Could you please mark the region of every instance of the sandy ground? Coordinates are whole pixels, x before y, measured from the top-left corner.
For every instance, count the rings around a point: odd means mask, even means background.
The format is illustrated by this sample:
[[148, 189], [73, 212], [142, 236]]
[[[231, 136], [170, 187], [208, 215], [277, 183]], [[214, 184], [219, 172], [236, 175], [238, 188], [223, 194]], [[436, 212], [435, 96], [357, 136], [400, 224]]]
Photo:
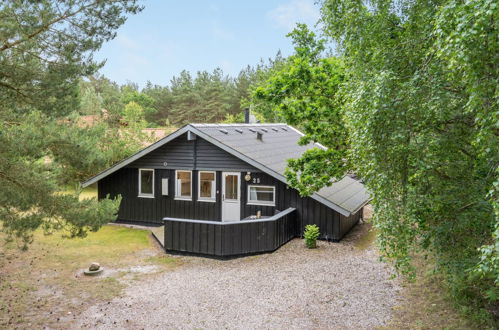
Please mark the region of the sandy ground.
[[109, 302], [92, 306], [82, 313], [73, 326], [78, 327], [104, 329], [163, 329], [167, 328], [184, 329], [308, 329], [326, 328], [337, 329], [365, 329], [383, 325], [391, 318], [391, 311], [399, 298], [400, 287], [396, 280], [389, 279], [392, 271], [387, 265], [378, 261], [378, 253], [372, 246], [363, 250], [358, 248], [356, 243], [366, 232], [367, 225], [361, 223], [340, 243], [319, 242], [317, 250], [305, 250], [302, 239], [294, 239], [274, 253], [222, 261], [198, 257], [182, 256], [183, 265], [171, 271], [137, 281], [128, 288], [123, 296]]

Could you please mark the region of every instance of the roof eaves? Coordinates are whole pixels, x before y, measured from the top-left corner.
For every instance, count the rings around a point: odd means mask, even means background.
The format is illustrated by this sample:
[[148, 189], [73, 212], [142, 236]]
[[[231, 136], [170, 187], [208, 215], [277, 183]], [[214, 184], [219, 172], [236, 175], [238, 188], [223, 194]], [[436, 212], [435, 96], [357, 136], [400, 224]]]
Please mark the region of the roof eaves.
[[[253, 159], [248, 157], [217, 139], [216, 139], [193, 126], [194, 133], [198, 135], [209, 142], [214, 144], [218, 146], [229, 153], [245, 161], [251, 165], [261, 170], [286, 184], [288, 184], [284, 176], [278, 173], [257, 161]], [[341, 214], [345, 216], [350, 216], [351, 212], [343, 208], [323, 197], [315, 193], [310, 197], [328, 206]]]
[[[141, 150], [135, 154], [121, 161], [84, 182], [82, 184], [83, 188], [88, 186], [96, 182], [122, 168], [148, 153], [158, 148], [181, 135], [189, 131], [194, 133], [204, 139], [216, 145], [222, 149], [270, 175], [286, 184], [287, 182], [285, 177], [257, 161], [245, 155], [199, 129], [197, 127], [208, 127], [206, 126], [196, 126], [196, 124], [189, 124], [147, 147]], [[349, 216], [351, 212], [341, 207], [320, 195], [315, 193], [310, 197], [320, 202], [345, 216]], [[253, 124], [245, 124], [244, 125], [250, 126]], [[260, 125], [268, 125], [266, 124], [257, 124]], [[214, 124], [212, 127], [217, 127]]]

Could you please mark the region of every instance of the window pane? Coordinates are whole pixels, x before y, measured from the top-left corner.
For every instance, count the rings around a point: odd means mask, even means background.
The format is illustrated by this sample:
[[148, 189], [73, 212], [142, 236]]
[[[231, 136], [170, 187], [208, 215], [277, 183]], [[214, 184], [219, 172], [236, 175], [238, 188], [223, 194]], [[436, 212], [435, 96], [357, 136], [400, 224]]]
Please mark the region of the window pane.
[[215, 177], [214, 173], [200, 172], [200, 197], [203, 198], [214, 198], [214, 183]]
[[271, 187], [262, 187], [252, 186], [251, 188], [250, 186], [249, 200], [252, 201], [271, 202], [269, 203], [274, 202], [274, 189]]
[[234, 199], [234, 200], [238, 199], [238, 176], [236, 175], [226, 175], [225, 178], [225, 199]]
[[183, 197], [191, 197], [191, 172], [177, 172], [177, 195]]
[[143, 194], [152, 194], [153, 192], [153, 188], [152, 184], [153, 178], [153, 171], [140, 171], [141, 178], [141, 182], [140, 193]]
[[206, 172], [201, 172], [201, 180], [209, 180], [213, 181], [214, 179], [214, 173]]

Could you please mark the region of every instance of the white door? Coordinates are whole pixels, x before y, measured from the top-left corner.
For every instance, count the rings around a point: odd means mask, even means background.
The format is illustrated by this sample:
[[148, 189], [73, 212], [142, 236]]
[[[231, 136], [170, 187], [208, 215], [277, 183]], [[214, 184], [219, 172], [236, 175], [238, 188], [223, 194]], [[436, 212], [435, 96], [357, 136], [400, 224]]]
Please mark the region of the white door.
[[240, 173], [236, 172], [222, 172], [222, 221], [240, 221]]

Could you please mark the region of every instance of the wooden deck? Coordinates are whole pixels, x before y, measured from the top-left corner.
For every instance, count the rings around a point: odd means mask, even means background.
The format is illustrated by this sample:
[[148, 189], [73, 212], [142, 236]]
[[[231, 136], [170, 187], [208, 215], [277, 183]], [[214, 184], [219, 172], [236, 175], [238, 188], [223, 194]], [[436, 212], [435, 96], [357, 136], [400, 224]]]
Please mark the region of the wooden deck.
[[164, 241], [164, 235], [165, 229], [164, 231], [164, 226], [159, 226], [157, 227], [150, 227], [152, 234], [161, 245], [163, 247], [165, 246]]

